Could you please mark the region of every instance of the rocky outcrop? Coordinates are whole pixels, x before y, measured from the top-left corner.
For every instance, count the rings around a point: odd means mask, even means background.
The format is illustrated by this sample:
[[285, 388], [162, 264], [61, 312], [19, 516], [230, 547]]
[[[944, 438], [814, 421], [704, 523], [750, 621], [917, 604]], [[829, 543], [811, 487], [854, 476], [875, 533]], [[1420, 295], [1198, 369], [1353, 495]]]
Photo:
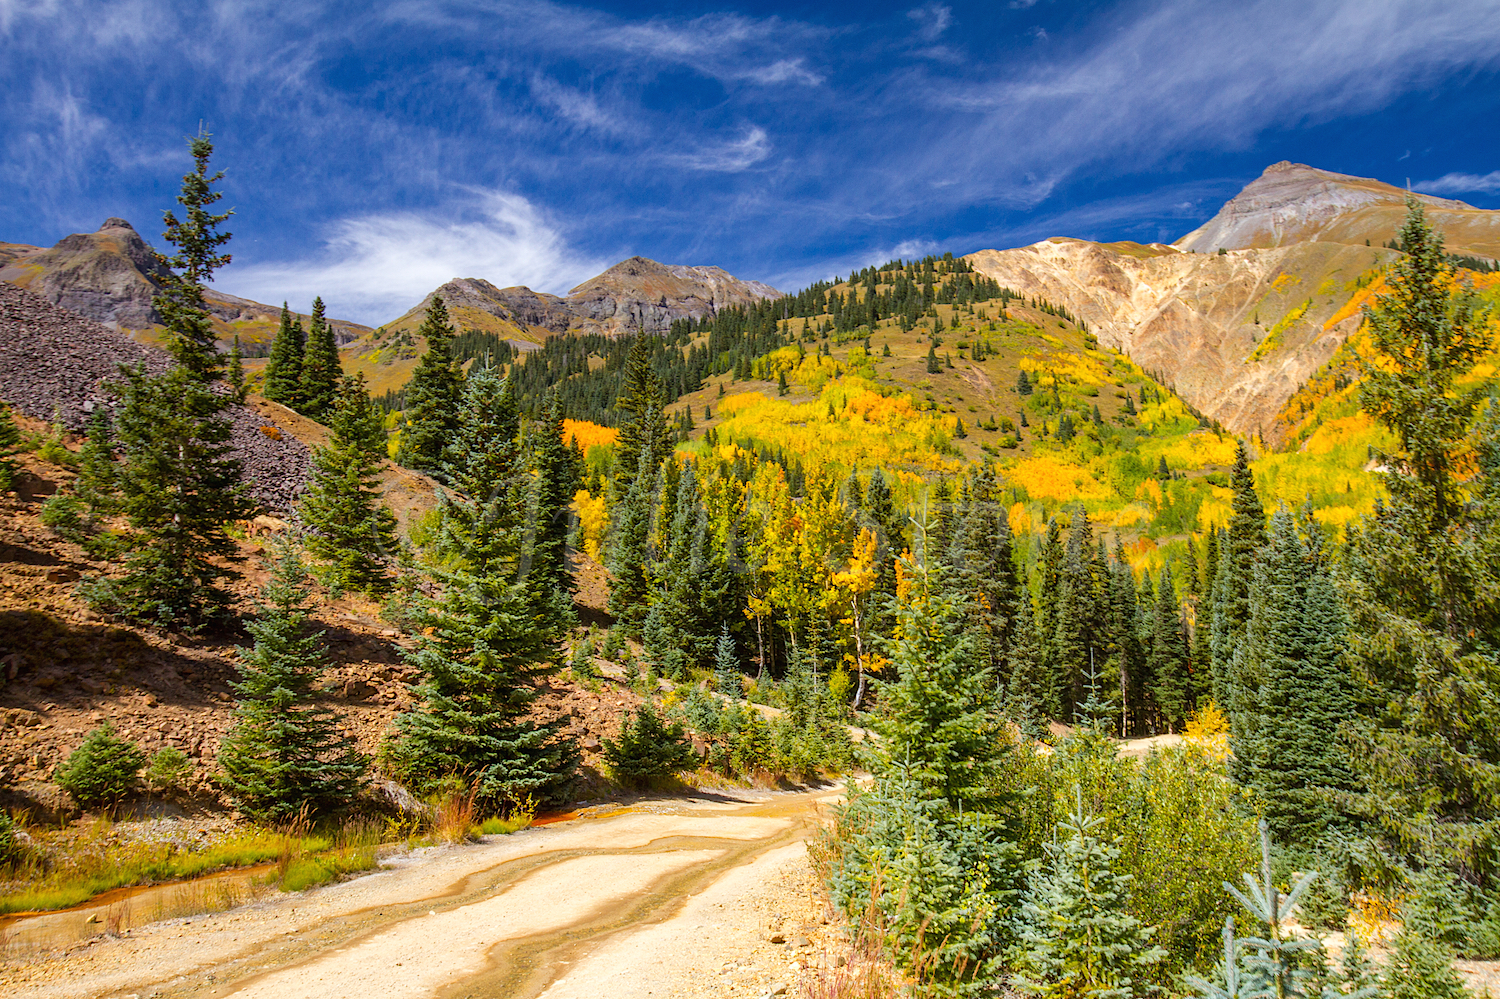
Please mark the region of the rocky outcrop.
[[571, 290], [565, 301], [583, 325], [596, 324], [606, 332], [665, 331], [673, 321], [684, 318], [697, 319], [730, 305], [748, 306], [759, 300], [780, 297], [781, 292], [763, 283], [738, 279], [718, 267], [665, 265], [636, 255]]
[[[53, 304], [120, 330], [148, 331], [160, 326], [161, 318], [152, 303], [169, 274], [152, 248], [124, 218], [109, 218], [96, 233], [69, 235], [48, 249], [18, 244], [0, 244], [0, 280], [22, 287]], [[205, 296], [217, 332], [225, 345], [237, 333], [247, 345], [269, 341], [279, 324], [280, 308], [240, 298], [208, 288]], [[367, 327], [335, 319], [332, 324], [345, 343], [368, 331]]]
[[[1208, 253], [1224, 249], [1264, 248], [1313, 241], [1382, 245], [1395, 235], [1405, 216], [1407, 191], [1376, 180], [1345, 175], [1288, 162], [1274, 164], [1221, 208], [1213, 218], [1172, 244], [1180, 249]], [[1500, 212], [1486, 211], [1459, 201], [1414, 194], [1427, 210], [1430, 223], [1444, 232], [1450, 250], [1490, 257], [1500, 256]]]
[[[33, 419], [62, 421], [72, 432], [82, 432], [92, 411], [118, 403], [108, 384], [119, 378], [121, 365], [145, 364], [150, 372], [163, 373], [171, 363], [164, 352], [140, 343], [124, 333], [57, 306], [19, 287], [0, 282], [0, 399]], [[244, 464], [244, 478], [256, 500], [271, 510], [288, 510], [303, 489], [311, 468], [308, 448], [273, 422], [246, 408], [235, 405], [231, 411], [233, 449]]]
[[1038, 296], [1064, 306], [1086, 323], [1104, 345], [1128, 354], [1141, 367], [1156, 372], [1193, 406], [1237, 432], [1271, 431], [1277, 411], [1356, 328], [1355, 316], [1325, 327], [1353, 295], [1355, 278], [1394, 253], [1382, 248], [1326, 243], [1300, 243], [1285, 247], [1239, 250], [1220, 255], [1189, 253], [1165, 245], [1102, 244], [1070, 239], [1052, 239], [1027, 247], [1004, 251], [986, 250], [966, 257], [978, 271], [1028, 297]]
[[167, 273], [155, 254], [127, 220], [110, 217], [96, 233], [68, 235], [49, 249], [31, 248], [31, 252], [18, 256], [0, 271], [0, 279], [21, 286], [56, 305], [92, 319], [126, 329], [146, 329], [161, 322], [151, 303]]

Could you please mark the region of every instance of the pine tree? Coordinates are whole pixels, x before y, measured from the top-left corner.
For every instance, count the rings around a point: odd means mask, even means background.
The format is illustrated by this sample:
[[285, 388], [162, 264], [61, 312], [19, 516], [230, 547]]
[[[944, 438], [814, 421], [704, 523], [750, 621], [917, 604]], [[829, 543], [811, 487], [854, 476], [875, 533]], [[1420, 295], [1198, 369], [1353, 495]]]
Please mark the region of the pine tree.
[[320, 296], [313, 301], [311, 320], [299, 374], [298, 411], [316, 420], [324, 421], [337, 400], [342, 373], [334, 329], [325, 316], [325, 306]]
[[534, 550], [532, 570], [540, 585], [572, 591], [575, 579], [568, 564], [566, 548], [571, 526], [571, 503], [580, 486], [572, 453], [564, 442], [561, 406], [556, 390], [549, 392], [543, 413], [531, 429], [530, 465], [534, 472], [533, 494]]
[[1018, 371], [1016, 388], [1019, 396], [1024, 397], [1031, 395], [1033, 390], [1033, 386], [1024, 369]]
[[79, 544], [96, 557], [110, 557], [119, 537], [104, 530], [105, 521], [119, 512], [118, 486], [112, 425], [107, 410], [101, 406], [91, 414], [85, 439], [78, 455], [78, 473], [73, 481], [46, 501], [40, 517], [41, 521], [62, 536]]
[[167, 327], [167, 345], [176, 363], [167, 374], [153, 379], [142, 366], [124, 370], [123, 404], [115, 431], [122, 460], [113, 480], [119, 491], [118, 509], [129, 519], [129, 529], [120, 536], [126, 572], [121, 578], [87, 581], [83, 593], [99, 609], [126, 618], [170, 628], [193, 630], [224, 614], [231, 596], [217, 584], [238, 574], [223, 563], [238, 558], [238, 548], [223, 530], [227, 522], [248, 517], [251, 510], [242, 486], [240, 461], [231, 456], [230, 426], [224, 412], [233, 400], [215, 391], [212, 382], [222, 373], [201, 283], [230, 258], [215, 252], [230, 236], [216, 229], [230, 214], [212, 215], [206, 209], [222, 195], [210, 189], [220, 175], [206, 175], [213, 146], [207, 134], [189, 141], [196, 169], [185, 176], [179, 202], [187, 207], [186, 221], [179, 222], [171, 212], [165, 213], [166, 237], [179, 251], [163, 261], [173, 270], [162, 295], [153, 300]]
[[717, 690], [722, 696], [732, 699], [739, 699], [743, 694], [740, 666], [735, 651], [734, 641], [726, 623], [722, 628], [716, 645], [715, 656], [715, 683]]
[[1157, 587], [1157, 598], [1151, 622], [1150, 673], [1153, 678], [1152, 697], [1170, 731], [1179, 731], [1193, 707], [1189, 667], [1182, 657], [1185, 640], [1181, 610], [1170, 567], [1164, 564]]
[[942, 366], [935, 353], [935, 346], [930, 346], [926, 361], [926, 371], [930, 374], [940, 373], [942, 370]]
[[895, 631], [884, 647], [897, 679], [877, 684], [882, 712], [874, 725], [883, 737], [879, 751], [887, 761], [909, 761], [912, 775], [930, 795], [956, 807], [963, 802], [974, 808], [993, 801], [998, 789], [993, 775], [1000, 741], [992, 670], [976, 664], [976, 651], [963, 623], [969, 607], [951, 594], [940, 565], [908, 563], [912, 580], [910, 598], [899, 607]]
[[629, 631], [640, 628], [646, 614], [645, 599], [649, 586], [646, 574], [647, 548], [655, 490], [655, 472], [650, 472], [651, 452], [643, 449], [639, 455], [637, 473], [615, 512], [616, 519], [608, 555], [608, 567], [613, 578], [609, 600], [610, 613]]
[[647, 702], [637, 708], [633, 717], [627, 715], [622, 721], [619, 740], [604, 739], [604, 755], [613, 776], [624, 784], [638, 786], [665, 779], [680, 771], [690, 769], [696, 764], [697, 758], [680, 725], [665, 723]]
[[1440, 942], [1429, 940], [1405, 928], [1396, 936], [1384, 979], [1384, 994], [1390, 999], [1472, 999], [1473, 994], [1465, 986], [1453, 966], [1453, 957], [1448, 947]]
[[1352, 780], [1337, 735], [1340, 724], [1355, 714], [1354, 688], [1344, 656], [1347, 627], [1343, 609], [1319, 553], [1299, 536], [1291, 514], [1282, 509], [1272, 517], [1270, 541], [1255, 569], [1250, 598], [1251, 615], [1246, 638], [1246, 678], [1255, 688], [1255, 708], [1233, 735], [1237, 777], [1258, 794], [1273, 829], [1280, 836], [1296, 843], [1314, 842], [1337, 817], [1329, 801], [1334, 793], [1351, 790]]
[[378, 413], [371, 406], [362, 373], [343, 379], [329, 424], [332, 431], [327, 445], [313, 450], [313, 475], [309, 488], [299, 505], [299, 514], [312, 532], [306, 541], [309, 552], [327, 563], [328, 581], [342, 588], [378, 594], [387, 591], [392, 581], [387, 567], [395, 551], [395, 517], [383, 501], [378, 479], [386, 450], [386, 436]]
[[305, 336], [299, 319], [295, 319], [284, 301], [281, 313], [279, 329], [274, 339], [264, 372], [262, 395], [272, 401], [293, 408], [298, 404], [301, 384], [301, 371], [305, 346]]
[[306, 575], [298, 555], [289, 543], [281, 542], [262, 596], [264, 603], [256, 620], [247, 625], [255, 646], [239, 650], [239, 680], [233, 685], [239, 697], [234, 726], [222, 744], [217, 759], [225, 774], [223, 782], [245, 812], [269, 821], [284, 820], [305, 811], [314, 813], [346, 807], [362, 787], [369, 766], [350, 740], [339, 734], [340, 716], [317, 702], [316, 684], [326, 666], [323, 633], [308, 631]]
[[[648, 459], [645, 467], [653, 480], [661, 463], [673, 449], [672, 432], [663, 414], [666, 401], [663, 387], [651, 364], [651, 349], [655, 338], [642, 334], [635, 337], [626, 360], [624, 382], [615, 407], [628, 416], [621, 424], [616, 447], [616, 485], [622, 497], [629, 490], [641, 468], [641, 457], [644, 453]], [[744, 378], [749, 378], [748, 366]]]
[[222, 376], [222, 362], [211, 317], [204, 298], [204, 285], [212, 280], [213, 272], [231, 263], [231, 255], [217, 252], [233, 235], [218, 229], [234, 212], [230, 211], [215, 215], [208, 209], [224, 196], [212, 186], [224, 177], [222, 172], [208, 175], [208, 163], [213, 151], [211, 136], [203, 132], [188, 141], [195, 169], [184, 176], [177, 202], [186, 209], [182, 221], [171, 211], [164, 212], [165, 239], [177, 249], [171, 256], [157, 255], [165, 273], [161, 293], [152, 299], [166, 332], [166, 345], [176, 364], [197, 382], [207, 385]]
[[1233, 723], [1236, 715], [1248, 709], [1246, 688], [1232, 668], [1233, 650], [1241, 644], [1249, 619], [1249, 588], [1257, 553], [1266, 541], [1264, 509], [1256, 491], [1247, 448], [1242, 440], [1237, 442], [1236, 459], [1229, 479], [1233, 490], [1232, 515], [1219, 550], [1219, 564], [1212, 593], [1211, 675], [1214, 699], [1224, 708]]
[[[383, 750], [391, 772], [424, 794], [452, 785], [468, 790], [486, 808], [510, 808], [536, 798], [555, 798], [572, 778], [578, 759], [577, 746], [562, 733], [561, 722], [537, 723], [527, 718], [538, 680], [558, 670], [562, 651], [558, 624], [567, 614], [557, 590], [545, 601], [530, 586], [499, 572], [478, 573], [471, 568], [473, 557], [459, 558], [457, 568], [436, 570], [443, 592], [423, 609], [424, 628], [418, 649], [406, 657], [421, 672], [417, 706], [397, 718], [395, 735]], [[491, 547], [480, 537], [475, 547]]]
[[15, 469], [13, 458], [21, 450], [22, 437], [7, 405], [0, 401], [0, 490], [10, 490], [13, 485]]
[[425, 339], [427, 347], [406, 387], [404, 419], [396, 460], [405, 467], [435, 475], [444, 475], [447, 467], [447, 452], [460, 426], [460, 408], [463, 391], [463, 377], [452, 356], [453, 328], [441, 296], [434, 295], [416, 335]]
[[1351, 617], [1349, 640], [1355, 656], [1356, 684], [1369, 708], [1355, 723], [1350, 760], [1367, 792], [1353, 802], [1393, 846], [1420, 864], [1444, 864], [1487, 886], [1495, 883], [1490, 864], [1500, 807], [1489, 789], [1500, 786], [1500, 682], [1494, 652], [1500, 645], [1500, 420], [1495, 403], [1484, 404], [1485, 386], [1462, 381], [1493, 345], [1493, 334], [1470, 289], [1455, 284], [1439, 236], [1427, 225], [1421, 205], [1413, 201], [1399, 238], [1406, 250], [1390, 278], [1390, 290], [1367, 313], [1376, 357], [1361, 383], [1361, 403], [1399, 442], [1393, 454], [1377, 453], [1391, 501], [1350, 531], [1340, 574]]
[[1058, 828], [1068, 836], [1061, 842], [1045, 843], [1045, 865], [1033, 875], [1023, 907], [1019, 946], [1024, 948], [1015, 985], [1026, 995], [1074, 999], [1125, 999], [1150, 993], [1136, 979], [1166, 956], [1166, 952], [1150, 943], [1154, 928], [1146, 928], [1128, 912], [1130, 875], [1115, 872], [1121, 850], [1099, 839], [1095, 832], [1105, 819], [1086, 813], [1081, 789], [1077, 790], [1076, 806]]

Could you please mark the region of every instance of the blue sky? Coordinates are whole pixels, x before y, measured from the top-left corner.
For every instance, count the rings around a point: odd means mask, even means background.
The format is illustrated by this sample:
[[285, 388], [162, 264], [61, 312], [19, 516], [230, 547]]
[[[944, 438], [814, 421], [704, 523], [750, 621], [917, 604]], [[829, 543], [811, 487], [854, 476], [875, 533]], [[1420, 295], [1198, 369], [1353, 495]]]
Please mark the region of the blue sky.
[[0, 240], [46, 245], [119, 214], [155, 241], [187, 160], [182, 138], [203, 122], [214, 134], [235, 236], [219, 288], [267, 302], [306, 304], [321, 292], [333, 314], [372, 323], [394, 317], [447, 278], [467, 275], [559, 293], [631, 253], [671, 263], [714, 264], [787, 290], [893, 256], [1023, 245], [1051, 235], [1170, 241], [1196, 226], [1267, 165], [1283, 158], [1420, 188], [1500, 209], [1500, 3], [1378, 0], [923, 3], [784, 3], [601, 5], [463, 0], [340, 3], [0, 0]]

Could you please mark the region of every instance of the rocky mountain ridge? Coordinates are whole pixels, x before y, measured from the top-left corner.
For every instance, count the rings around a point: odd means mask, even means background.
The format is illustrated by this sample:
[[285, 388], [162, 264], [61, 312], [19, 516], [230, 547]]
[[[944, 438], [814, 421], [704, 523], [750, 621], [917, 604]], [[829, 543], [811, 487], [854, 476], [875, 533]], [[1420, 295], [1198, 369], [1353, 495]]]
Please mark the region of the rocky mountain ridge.
[[[1376, 269], [1398, 256], [1382, 245], [1394, 236], [1405, 215], [1406, 192], [1378, 181], [1341, 175], [1298, 164], [1275, 163], [1203, 225], [1172, 244], [1104, 243], [1056, 237], [1022, 248], [980, 251], [967, 257], [977, 271], [1024, 295], [1044, 298], [1083, 319], [1104, 345], [1123, 351], [1144, 368], [1155, 371], [1197, 409], [1238, 433], [1264, 432], [1273, 439], [1275, 414], [1359, 326], [1360, 313], [1353, 303]], [[1420, 195], [1431, 221], [1446, 233], [1450, 251], [1492, 257], [1500, 250], [1500, 212]]]
[[[108, 218], [96, 232], [70, 234], [49, 248], [0, 242], [0, 280], [24, 288], [51, 303], [114, 328], [143, 333], [146, 340], [161, 324], [152, 302], [167, 275], [154, 250], [125, 218]], [[268, 344], [279, 325], [280, 307], [255, 302], [209, 288], [206, 297], [217, 334], [226, 342], [237, 334], [253, 353], [257, 344]], [[368, 327], [334, 318], [336, 333], [345, 343], [368, 331]]]

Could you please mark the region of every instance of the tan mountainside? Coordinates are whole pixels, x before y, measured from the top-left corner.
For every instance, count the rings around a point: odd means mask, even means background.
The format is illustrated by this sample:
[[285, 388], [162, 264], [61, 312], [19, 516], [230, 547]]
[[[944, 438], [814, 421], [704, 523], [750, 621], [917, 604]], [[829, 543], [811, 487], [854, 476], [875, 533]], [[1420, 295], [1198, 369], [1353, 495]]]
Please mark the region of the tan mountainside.
[[[116, 328], [143, 333], [149, 341], [160, 320], [151, 303], [165, 274], [153, 251], [128, 221], [110, 217], [96, 233], [69, 235], [48, 249], [18, 244], [0, 244], [0, 279], [24, 288], [57, 305]], [[253, 352], [255, 344], [269, 343], [279, 325], [280, 308], [233, 296], [210, 288], [206, 295], [216, 330], [225, 342], [237, 333]], [[348, 340], [368, 331], [368, 327], [340, 320], [332, 320], [341, 340]]]
[[1160, 244], [1127, 251], [1081, 240], [1055, 238], [1029, 247], [1003, 251], [985, 250], [967, 257], [977, 270], [1029, 298], [1036, 295], [1063, 306], [1087, 323], [1103, 344], [1126, 353], [1143, 368], [1158, 372], [1189, 404], [1238, 433], [1271, 431], [1275, 415], [1302, 383], [1327, 360], [1357, 325], [1358, 314], [1324, 328], [1357, 289], [1354, 282], [1365, 271], [1395, 255], [1385, 248], [1312, 242], [1267, 249], [1236, 250], [1223, 255], [1187, 253]]
[[[1221, 247], [1228, 249], [1261, 248], [1311, 241], [1382, 245], [1395, 235], [1405, 216], [1406, 191], [1380, 181], [1340, 174], [1283, 161], [1267, 168], [1264, 173], [1223, 206], [1213, 218], [1172, 244], [1181, 249], [1213, 254]], [[1463, 202], [1415, 194], [1427, 209], [1429, 221], [1444, 233], [1449, 251], [1492, 258], [1500, 256], [1500, 212], [1478, 209]]]
[[[1126, 353], [1142, 367], [1157, 372], [1192, 405], [1236, 432], [1275, 434], [1274, 418], [1284, 404], [1358, 326], [1359, 312], [1349, 304], [1370, 276], [1366, 272], [1396, 256], [1381, 245], [1395, 234], [1405, 213], [1405, 192], [1381, 182], [1332, 173], [1297, 164], [1273, 164], [1206, 223], [1173, 244], [1097, 243], [1059, 237], [1018, 249], [981, 251], [968, 257], [978, 271], [1028, 297], [1039, 296], [1068, 309], [1089, 325], [1103, 343]], [[1500, 253], [1500, 212], [1478, 209], [1460, 202], [1419, 196], [1453, 251], [1491, 257]]]

